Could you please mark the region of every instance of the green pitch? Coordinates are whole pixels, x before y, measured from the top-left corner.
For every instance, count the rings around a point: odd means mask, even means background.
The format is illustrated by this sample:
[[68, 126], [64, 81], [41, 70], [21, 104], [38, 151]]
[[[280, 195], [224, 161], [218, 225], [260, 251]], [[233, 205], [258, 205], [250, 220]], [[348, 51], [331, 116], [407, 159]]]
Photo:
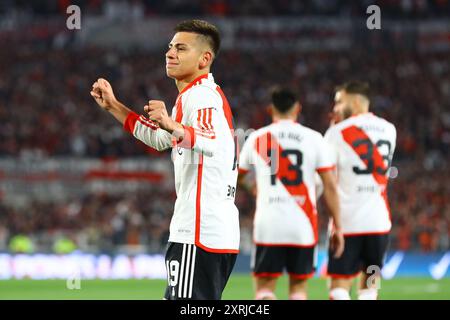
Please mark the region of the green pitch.
[[[164, 294], [165, 280], [81, 280], [80, 289], [68, 290], [64, 280], [0, 280], [0, 300], [7, 299], [40, 299], [49, 300], [58, 299], [62, 300], [69, 299], [131, 299], [135, 300], [148, 299], [160, 300]], [[430, 278], [399, 278], [391, 280], [384, 280], [381, 285], [380, 299], [398, 299], [402, 300], [419, 299], [450, 299], [450, 279], [448, 278], [437, 281]], [[242, 274], [236, 274], [231, 277], [223, 296], [224, 299], [251, 300], [253, 296], [252, 278], [248, 275]], [[315, 278], [309, 281], [308, 294], [310, 299], [328, 299], [326, 280]], [[287, 299], [287, 277], [285, 276], [279, 279], [277, 290], [278, 299]]]

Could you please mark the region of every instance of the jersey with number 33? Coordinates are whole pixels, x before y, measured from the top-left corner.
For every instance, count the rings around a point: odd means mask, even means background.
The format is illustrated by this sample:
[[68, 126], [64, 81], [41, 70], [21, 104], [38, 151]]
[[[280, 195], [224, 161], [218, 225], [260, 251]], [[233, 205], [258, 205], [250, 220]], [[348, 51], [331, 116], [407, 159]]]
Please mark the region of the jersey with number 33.
[[387, 194], [388, 172], [396, 145], [396, 130], [393, 124], [371, 113], [364, 113], [347, 119], [329, 128], [324, 136], [332, 150], [337, 164], [338, 182], [342, 224], [344, 233], [346, 235], [384, 234], [389, 232], [391, 228], [390, 212]]

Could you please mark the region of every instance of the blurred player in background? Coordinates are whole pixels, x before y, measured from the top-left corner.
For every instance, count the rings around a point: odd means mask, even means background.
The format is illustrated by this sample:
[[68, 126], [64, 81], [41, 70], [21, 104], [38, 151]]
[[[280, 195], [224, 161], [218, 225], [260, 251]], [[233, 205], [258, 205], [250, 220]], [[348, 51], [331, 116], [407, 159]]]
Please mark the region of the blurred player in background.
[[337, 258], [342, 254], [344, 247], [339, 215], [339, 204], [335, 176], [333, 172], [335, 165], [324, 140], [321, 134], [296, 122], [301, 106], [292, 92], [283, 88], [273, 90], [271, 111], [273, 123], [256, 131], [249, 136], [240, 154], [240, 184], [247, 172], [254, 166], [257, 186], [257, 204], [254, 222], [253, 238], [256, 246], [252, 256], [252, 269], [256, 286], [256, 299], [275, 299], [275, 290], [277, 278], [282, 275], [285, 268], [289, 274], [289, 298], [293, 300], [303, 300], [307, 299], [306, 288], [307, 279], [314, 275], [316, 260], [316, 247], [318, 240], [315, 183], [315, 173], [319, 173], [324, 185], [324, 195], [334, 221], [334, 231], [330, 244]]
[[368, 279], [375, 271], [366, 268], [373, 265], [381, 270], [388, 244], [388, 235], [391, 228], [391, 221], [387, 193], [388, 173], [396, 144], [396, 130], [393, 124], [369, 112], [369, 87], [367, 83], [359, 82], [349, 82], [337, 87], [335, 95], [334, 117], [331, 121], [335, 122], [324, 135], [333, 151], [337, 166], [339, 195], [343, 230], [345, 238], [345, 249], [342, 256], [338, 258], [330, 254], [328, 266], [328, 273], [331, 277], [330, 299], [339, 300], [350, 299], [349, 292], [354, 278], [362, 271], [360, 287], [358, 293], [358, 299], [376, 300], [378, 291], [375, 284], [380, 280], [379, 272]]
[[140, 116], [115, 99], [110, 83], [103, 79], [99, 79], [94, 83], [91, 94], [102, 108], [108, 111], [134, 136], [148, 145], [160, 151], [171, 148], [174, 163], [177, 198], [170, 227], [169, 245], [166, 254], [166, 264], [168, 276], [168, 284], [164, 299], [220, 299], [236, 260], [240, 239], [238, 212], [234, 200], [237, 177], [237, 160], [231, 109], [221, 89], [214, 81], [210, 68], [218, 52], [220, 45], [220, 37], [217, 28], [207, 22], [199, 20], [192, 20], [179, 23], [175, 29], [175, 34], [169, 45], [166, 55], [166, 74], [175, 81], [179, 93], [170, 118], [163, 101], [150, 100], [143, 110], [148, 113], [148, 117]]

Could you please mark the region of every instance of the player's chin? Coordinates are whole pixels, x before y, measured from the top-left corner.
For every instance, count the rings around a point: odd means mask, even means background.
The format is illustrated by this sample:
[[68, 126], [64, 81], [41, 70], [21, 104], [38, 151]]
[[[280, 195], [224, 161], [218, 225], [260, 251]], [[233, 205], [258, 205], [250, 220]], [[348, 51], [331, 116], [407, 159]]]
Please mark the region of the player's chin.
[[176, 79], [177, 77], [177, 72], [171, 68], [166, 67], [166, 74], [169, 78]]

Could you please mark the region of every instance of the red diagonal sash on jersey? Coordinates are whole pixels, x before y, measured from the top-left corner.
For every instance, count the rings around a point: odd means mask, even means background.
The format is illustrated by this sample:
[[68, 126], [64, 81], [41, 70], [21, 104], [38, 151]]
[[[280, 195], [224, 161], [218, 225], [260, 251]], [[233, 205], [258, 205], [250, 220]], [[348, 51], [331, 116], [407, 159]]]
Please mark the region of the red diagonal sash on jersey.
[[[276, 172], [277, 182], [282, 183], [281, 178], [286, 178], [294, 181], [296, 172], [288, 169], [292, 164], [288, 157], [281, 157], [282, 152], [283, 150], [276, 140], [276, 139], [271, 133], [267, 133], [258, 137], [256, 140], [255, 148], [260, 157], [269, 165], [271, 164], [271, 160], [267, 153], [268, 150], [275, 150], [278, 163], [278, 169]], [[306, 214], [312, 226], [316, 243], [318, 239], [317, 220], [316, 208], [311, 201], [306, 185], [303, 182], [298, 185], [283, 185], [291, 196], [301, 196], [305, 199], [303, 203], [296, 202]]]
[[[358, 155], [360, 157], [367, 152], [367, 145], [363, 144], [357, 147], [354, 147], [354, 142], [360, 139], [371, 141], [367, 134], [360, 128], [355, 126], [351, 126], [341, 131], [344, 140]], [[390, 209], [389, 204], [387, 198], [387, 186], [388, 178], [386, 174], [381, 174], [375, 169], [374, 169], [372, 173], [373, 177], [380, 186], [382, 191], [381, 194], [386, 204], [389, 214], [389, 218], [391, 218]], [[376, 145], [372, 143], [373, 156], [374, 168], [380, 168], [385, 172], [387, 172], [387, 167], [384, 162], [383, 158], [378, 149]], [[368, 165], [367, 161], [360, 159], [367, 165]]]

